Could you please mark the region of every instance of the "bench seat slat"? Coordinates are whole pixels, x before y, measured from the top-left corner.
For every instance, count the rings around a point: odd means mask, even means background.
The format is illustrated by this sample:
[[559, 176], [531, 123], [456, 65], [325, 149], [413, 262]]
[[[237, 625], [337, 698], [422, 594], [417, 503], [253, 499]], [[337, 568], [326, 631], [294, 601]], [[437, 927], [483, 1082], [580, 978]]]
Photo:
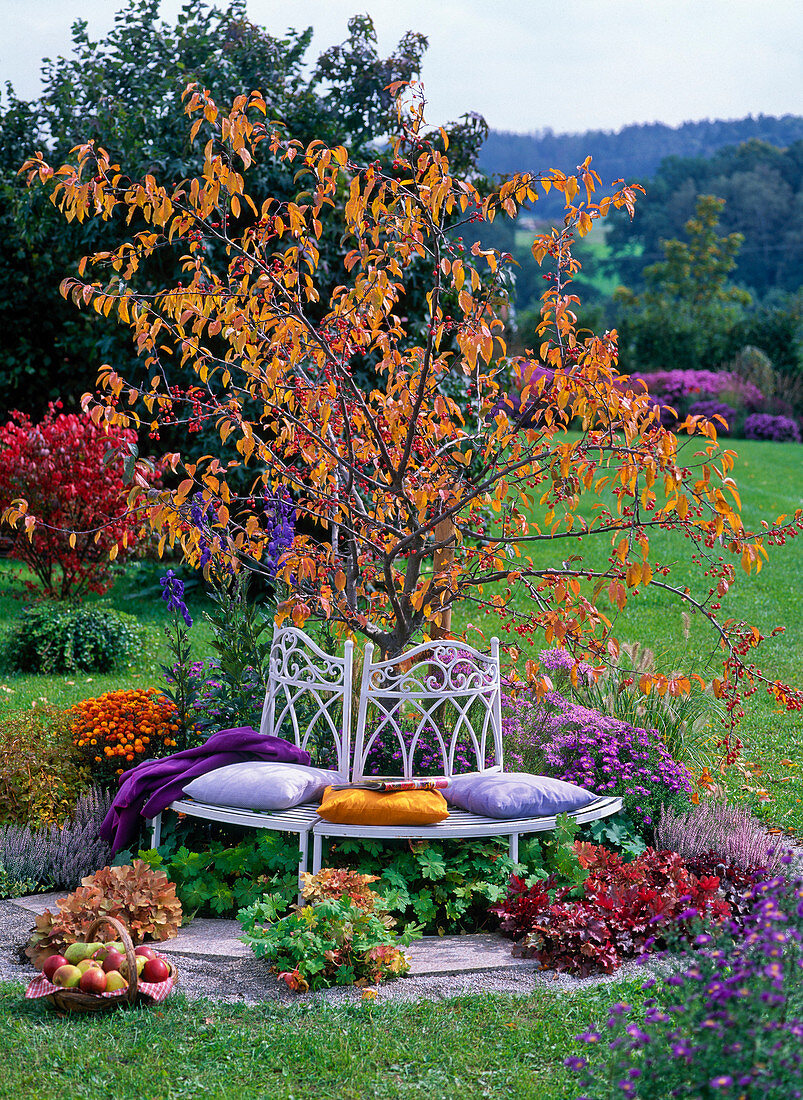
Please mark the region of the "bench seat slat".
[[318, 821], [317, 808], [314, 804], [303, 805], [280, 811], [258, 811], [204, 803], [188, 798], [173, 801], [169, 808], [177, 812], [209, 820], [275, 830], [302, 833], [309, 832], [313, 825]]

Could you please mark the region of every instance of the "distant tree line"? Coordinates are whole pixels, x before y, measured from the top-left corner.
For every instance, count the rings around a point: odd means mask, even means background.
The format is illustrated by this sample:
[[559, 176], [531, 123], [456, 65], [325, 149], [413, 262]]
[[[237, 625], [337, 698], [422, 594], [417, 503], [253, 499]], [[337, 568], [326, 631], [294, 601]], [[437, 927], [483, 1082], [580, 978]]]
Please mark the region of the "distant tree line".
[[593, 166], [605, 183], [620, 178], [630, 179], [652, 177], [666, 157], [707, 158], [726, 146], [739, 145], [752, 140], [759, 140], [781, 148], [803, 139], [803, 116], [791, 115], [776, 117], [761, 114], [737, 120], [703, 120], [672, 127], [659, 122], [629, 125], [618, 131], [589, 130], [581, 133], [555, 133], [548, 127], [530, 135], [491, 130], [482, 148], [479, 163], [483, 170], [491, 174], [538, 170], [549, 165], [569, 172], [591, 152], [593, 156]]

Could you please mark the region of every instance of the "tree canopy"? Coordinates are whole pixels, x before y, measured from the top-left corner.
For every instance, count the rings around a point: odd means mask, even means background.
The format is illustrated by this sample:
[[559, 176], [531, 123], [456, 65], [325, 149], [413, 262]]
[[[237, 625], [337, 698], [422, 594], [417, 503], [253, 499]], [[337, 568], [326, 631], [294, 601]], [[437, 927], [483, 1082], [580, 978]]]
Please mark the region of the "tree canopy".
[[[709, 621], [723, 649], [723, 670], [714, 687], [738, 713], [741, 695], [763, 681], [789, 706], [800, 706], [800, 695], [763, 677], [749, 659], [761, 636], [751, 625], [720, 617], [721, 600], [741, 571], [759, 570], [770, 545], [803, 525], [803, 514], [751, 533], [743, 526], [731, 452], [720, 448], [712, 422], [689, 416], [679, 436], [661, 426], [660, 409], [644, 390], [617, 373], [615, 333], [583, 334], [576, 329], [572, 244], [614, 208], [633, 209], [637, 191], [626, 186], [598, 198], [599, 180], [586, 160], [576, 176], [518, 174], [485, 194], [451, 167], [448, 134], [428, 137], [419, 94], [397, 86], [399, 119], [389, 162], [357, 160], [344, 146], [293, 140], [271, 122], [262, 92], [238, 96], [227, 111], [202, 87], [190, 84], [186, 93], [191, 135], [203, 147], [203, 174], [165, 186], [151, 173], [136, 181], [93, 141], [80, 144], [72, 163], [57, 170], [38, 153], [25, 164], [29, 185], [42, 184], [67, 219], [100, 223], [126, 212], [146, 225], [116, 248], [95, 251], [61, 287], [66, 298], [128, 327], [145, 369], [143, 382], [104, 366], [97, 395], [84, 403], [94, 423], [159, 430], [168, 423], [188, 431], [206, 421], [235, 446], [236, 462], [167, 456], [182, 478], [175, 489], [150, 490], [145, 516], [165, 545], [179, 545], [191, 564], [280, 575], [289, 591], [278, 615], [301, 625], [314, 616], [398, 655], [422, 629], [442, 628], [448, 608], [461, 599], [497, 608], [525, 641], [536, 635], [600, 659], [619, 653], [614, 624], [634, 594], [649, 585], [685, 603]], [[548, 267], [536, 356], [525, 364], [521, 414], [506, 406], [498, 384], [506, 366], [498, 293], [511, 257], [460, 242], [459, 224], [510, 216], [548, 191], [563, 195], [564, 226], [534, 238], [533, 256]], [[252, 197], [248, 184], [252, 168], [265, 155], [295, 168], [304, 184], [303, 201]], [[688, 536], [700, 577], [696, 591], [675, 580], [653, 544], [654, 535], [673, 528]], [[424, 267], [428, 321], [418, 341], [399, 310], [409, 272]], [[319, 244], [335, 226], [348, 248], [340, 284], [329, 292]], [[274, 520], [283, 500], [309, 521], [276, 561]], [[147, 265], [161, 250], [179, 256], [180, 280], [154, 288]], [[676, 694], [690, 688], [684, 675], [646, 674], [642, 686]], [[381, 383], [366, 393], [354, 377], [366, 358], [374, 360]], [[600, 540], [611, 548], [605, 568], [583, 561], [583, 546]], [[17, 500], [5, 517], [34, 531], [40, 520]], [[555, 548], [552, 565], [535, 565], [530, 548], [544, 541]], [[235, 468], [251, 473], [247, 493], [231, 490]], [[178, 366], [194, 374], [192, 388], [172, 384]], [[454, 401], [454, 378], [463, 379], [465, 404]]]
[[[0, 120], [0, 319], [5, 345], [0, 361], [0, 389], [3, 405], [38, 415], [56, 397], [72, 408], [93, 384], [99, 363], [113, 360], [122, 370], [133, 366], [130, 346], [113, 323], [86, 326], [54, 292], [59, 282], [86, 248], [112, 247], [124, 237], [126, 226], [116, 218], [89, 226], [66, 222], [42, 195], [27, 192], [17, 173], [33, 142], [52, 161], [68, 160], [72, 147], [89, 137], [107, 150], [111, 158], [124, 164], [133, 179], [150, 172], [171, 184], [202, 171], [203, 151], [188, 141], [181, 96], [190, 79], [228, 103], [245, 89], [259, 89], [271, 121], [305, 145], [314, 137], [332, 144], [347, 143], [358, 155], [384, 155], [384, 139], [392, 125], [393, 111], [387, 84], [417, 77], [426, 47], [424, 36], [408, 32], [388, 58], [379, 56], [373, 24], [366, 15], [351, 19], [347, 41], [323, 53], [309, 72], [305, 65], [312, 28], [275, 37], [248, 20], [245, 0], [233, 0], [224, 7], [187, 1], [173, 24], [159, 18], [159, 0], [128, 0], [106, 38], [90, 40], [85, 20], [73, 24], [73, 56], [44, 63], [42, 95], [34, 102], [21, 101], [9, 88]], [[269, 195], [290, 199], [296, 195], [295, 167], [275, 157], [262, 157], [250, 175], [250, 187], [258, 203]], [[466, 170], [472, 168], [486, 130], [479, 116], [469, 115], [448, 128], [453, 154]], [[329, 270], [334, 286], [343, 256], [338, 239], [321, 241], [321, 272]], [[157, 253], [150, 262], [155, 282], [175, 277]], [[407, 303], [408, 312], [420, 313], [422, 306], [415, 298]]]

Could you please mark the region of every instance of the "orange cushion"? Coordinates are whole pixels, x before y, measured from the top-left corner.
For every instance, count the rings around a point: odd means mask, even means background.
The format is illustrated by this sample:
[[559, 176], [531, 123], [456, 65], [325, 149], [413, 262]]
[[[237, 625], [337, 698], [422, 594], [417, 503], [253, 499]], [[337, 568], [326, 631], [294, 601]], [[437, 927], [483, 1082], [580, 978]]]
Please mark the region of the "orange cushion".
[[443, 820], [449, 816], [447, 804], [440, 791], [419, 790], [383, 792], [354, 788], [336, 791], [327, 786], [317, 813], [328, 822], [343, 824], [360, 824], [368, 826], [421, 825], [432, 824]]

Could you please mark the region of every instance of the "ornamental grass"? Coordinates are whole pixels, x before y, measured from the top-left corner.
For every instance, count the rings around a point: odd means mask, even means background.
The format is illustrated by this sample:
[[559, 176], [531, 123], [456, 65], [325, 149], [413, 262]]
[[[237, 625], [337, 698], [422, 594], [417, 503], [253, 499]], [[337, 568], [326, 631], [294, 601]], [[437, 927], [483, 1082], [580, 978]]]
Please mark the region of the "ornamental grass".
[[180, 730], [176, 706], [154, 688], [119, 690], [105, 693], [99, 697], [82, 701], [72, 708], [72, 740], [82, 758], [89, 766], [96, 782], [113, 784], [124, 770], [146, 759], [167, 755], [178, 746], [176, 737]]

